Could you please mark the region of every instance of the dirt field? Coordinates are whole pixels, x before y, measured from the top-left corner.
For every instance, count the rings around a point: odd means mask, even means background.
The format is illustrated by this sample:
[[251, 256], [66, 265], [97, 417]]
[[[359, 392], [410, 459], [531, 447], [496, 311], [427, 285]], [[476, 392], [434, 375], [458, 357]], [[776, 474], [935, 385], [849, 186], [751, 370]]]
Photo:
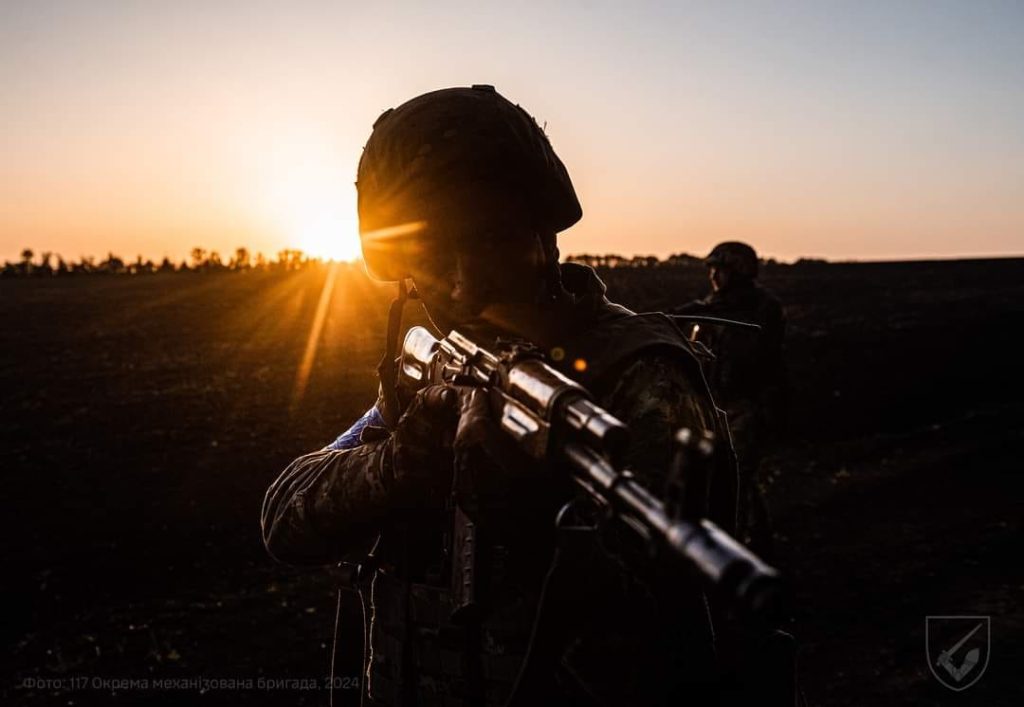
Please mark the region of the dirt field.
[[[3, 391], [0, 463], [3, 472], [4, 704], [324, 704], [336, 591], [327, 573], [276, 567], [263, 552], [257, 520], [264, 489], [293, 457], [327, 443], [372, 402], [389, 292], [345, 265], [337, 276], [304, 395], [296, 383], [327, 272], [194, 274], [0, 281], [0, 385]], [[810, 705], [1024, 705], [1024, 542], [1024, 476], [1019, 459], [1024, 435], [1020, 334], [1024, 324], [1024, 260], [768, 267], [764, 280], [786, 302], [789, 318], [788, 359], [794, 383], [791, 431], [768, 458], [783, 570], [793, 579], [804, 688]], [[979, 684], [960, 694], [941, 688], [928, 671], [924, 648], [926, 615], [991, 615], [991, 660]], [[610, 295], [639, 310], [684, 302], [705, 289], [699, 269], [610, 270]], [[341, 631], [362, 631], [347, 600]], [[226, 681], [265, 681], [240, 691]], [[345, 704], [356, 692], [342, 688], [335, 700]]]

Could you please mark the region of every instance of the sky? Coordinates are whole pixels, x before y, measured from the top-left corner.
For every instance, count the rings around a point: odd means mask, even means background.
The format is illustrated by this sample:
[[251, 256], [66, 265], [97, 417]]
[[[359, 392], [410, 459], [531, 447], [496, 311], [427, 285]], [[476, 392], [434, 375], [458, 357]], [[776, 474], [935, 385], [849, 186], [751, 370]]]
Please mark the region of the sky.
[[441, 87], [488, 83], [538, 118], [570, 172], [585, 213], [582, 221], [559, 237], [563, 253], [703, 254], [721, 240], [747, 240], [766, 256], [867, 260], [1024, 254], [1024, 3], [1018, 1], [780, 2], [271, 2], [11, 1], [0, 2], [0, 259], [16, 259], [24, 247], [74, 258], [84, 255], [182, 259], [195, 246], [230, 254], [239, 246], [271, 254], [290, 246], [323, 256], [353, 258], [358, 252], [354, 178], [360, 152], [379, 113], [418, 94]]

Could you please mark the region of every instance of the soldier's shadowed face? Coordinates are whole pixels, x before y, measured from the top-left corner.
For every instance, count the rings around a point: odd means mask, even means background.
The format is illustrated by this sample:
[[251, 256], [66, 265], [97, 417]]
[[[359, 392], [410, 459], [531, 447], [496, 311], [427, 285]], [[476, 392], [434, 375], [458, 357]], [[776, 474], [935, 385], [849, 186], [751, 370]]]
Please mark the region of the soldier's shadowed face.
[[508, 311], [507, 305], [527, 305], [535, 302], [544, 286], [545, 252], [538, 236], [528, 228], [506, 228], [440, 233], [435, 228], [422, 239], [415, 256], [409, 260], [409, 269], [417, 291], [432, 321], [444, 335], [454, 328], [471, 335], [490, 336], [498, 335], [509, 329], [502, 313]]
[[727, 268], [723, 268], [718, 266], [713, 265], [708, 267], [709, 278], [713, 291], [717, 292], [725, 290], [729, 287], [732, 279], [732, 274]]

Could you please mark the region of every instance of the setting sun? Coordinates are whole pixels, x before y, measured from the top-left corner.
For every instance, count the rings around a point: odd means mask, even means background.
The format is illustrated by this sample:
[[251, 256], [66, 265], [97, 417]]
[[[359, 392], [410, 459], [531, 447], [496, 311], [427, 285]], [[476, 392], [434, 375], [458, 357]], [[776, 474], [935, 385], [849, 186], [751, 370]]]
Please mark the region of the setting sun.
[[298, 249], [314, 257], [336, 260], [354, 260], [360, 256], [360, 247], [352, 164], [344, 164], [330, 149], [329, 145], [310, 144], [305, 140], [290, 144], [283, 142], [270, 151], [264, 164], [261, 189], [262, 199], [273, 228], [277, 233], [283, 247]]
[[288, 244], [314, 257], [333, 260], [353, 260], [359, 258], [360, 250], [356, 219], [353, 215], [341, 213], [342, 209], [329, 207], [328, 205], [300, 205], [296, 211], [292, 225], [288, 227], [286, 234]]

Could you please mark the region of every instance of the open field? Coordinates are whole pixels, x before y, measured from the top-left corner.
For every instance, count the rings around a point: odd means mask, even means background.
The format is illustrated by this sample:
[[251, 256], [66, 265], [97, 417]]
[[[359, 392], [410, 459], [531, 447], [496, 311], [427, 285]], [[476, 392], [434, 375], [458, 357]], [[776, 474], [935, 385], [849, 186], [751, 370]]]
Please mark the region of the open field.
[[[3, 480], [4, 704], [192, 703], [327, 704], [323, 689], [224, 690], [164, 689], [93, 690], [92, 678], [321, 679], [327, 674], [335, 601], [334, 585], [327, 573], [278, 567], [264, 555], [257, 522], [264, 489], [293, 457], [327, 443], [372, 402], [390, 289], [368, 282], [358, 269], [340, 265], [305, 385], [299, 373], [328, 271], [318, 267], [295, 273], [174, 274], [0, 281], [0, 387], [3, 391], [0, 458]], [[794, 388], [790, 432], [768, 458], [783, 567], [794, 580], [805, 692], [811, 705], [1024, 705], [1020, 666], [1024, 664], [1024, 478], [1020, 461], [1024, 433], [1020, 333], [1024, 326], [1024, 260], [985, 261], [771, 266], [764, 280], [785, 301], [790, 321], [788, 357]], [[924, 617], [937, 614], [992, 615], [992, 657], [984, 678], [964, 694], [949, 692], [929, 676], [924, 653]], [[640, 310], [680, 303], [704, 291], [701, 269], [629, 269], [607, 271], [611, 297]], [[362, 631], [346, 600], [341, 631]], [[54, 681], [41, 688], [26, 688], [28, 678]]]

